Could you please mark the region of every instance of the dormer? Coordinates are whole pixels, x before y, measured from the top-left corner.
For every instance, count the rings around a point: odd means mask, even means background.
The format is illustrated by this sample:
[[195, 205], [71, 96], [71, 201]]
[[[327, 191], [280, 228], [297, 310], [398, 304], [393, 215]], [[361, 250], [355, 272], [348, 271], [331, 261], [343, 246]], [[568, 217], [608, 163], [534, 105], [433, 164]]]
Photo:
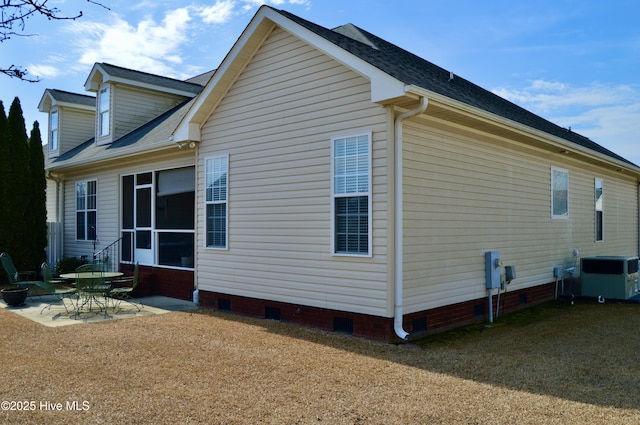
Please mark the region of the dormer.
[[202, 89], [201, 85], [119, 67], [104, 63], [96, 63], [92, 69], [85, 83], [85, 89], [96, 94], [95, 129], [95, 138], [98, 145], [109, 144], [188, 99], [195, 97]]
[[93, 137], [95, 132], [94, 126], [95, 118], [95, 97], [91, 96], [52, 89], [46, 89], [38, 106], [39, 111], [48, 114], [48, 127], [47, 144], [48, 158], [54, 158], [70, 150]]

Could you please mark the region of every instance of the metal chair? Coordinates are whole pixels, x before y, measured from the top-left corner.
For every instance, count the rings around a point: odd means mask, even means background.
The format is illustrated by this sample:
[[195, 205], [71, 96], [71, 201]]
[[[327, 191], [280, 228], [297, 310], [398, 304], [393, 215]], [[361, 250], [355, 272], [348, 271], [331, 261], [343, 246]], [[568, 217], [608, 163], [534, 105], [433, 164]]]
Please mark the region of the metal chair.
[[127, 284], [131, 283], [131, 286], [120, 286], [112, 288], [109, 292], [108, 296], [117, 302], [118, 307], [122, 301], [124, 301], [135, 306], [139, 312], [141, 309], [141, 305], [133, 301], [132, 300], [131, 294], [135, 289], [138, 283], [139, 273], [139, 265], [137, 262], [134, 267], [133, 277], [122, 278], [114, 281], [111, 283], [118, 285]]
[[41, 273], [43, 278], [43, 282], [37, 282], [36, 284], [45, 291], [47, 295], [51, 295], [55, 297], [54, 301], [50, 303], [41, 310], [41, 314], [47, 306], [50, 309], [52, 305], [61, 302], [64, 307], [66, 312], [69, 313], [69, 310], [64, 302], [64, 298], [70, 298], [76, 294], [76, 288], [64, 287], [60, 287], [56, 286], [56, 283], [64, 283], [60, 280], [55, 280], [51, 271], [47, 263], [45, 261], [41, 266]]
[[[0, 260], [6, 272], [8, 277], [9, 283], [19, 286], [25, 286], [30, 288], [34, 286], [39, 286], [39, 282], [35, 280], [31, 280], [30, 278], [35, 279], [36, 275], [36, 271], [27, 271], [19, 272], [15, 267], [11, 257], [7, 252], [0, 254]], [[29, 296], [31, 296], [30, 291], [29, 292]]]

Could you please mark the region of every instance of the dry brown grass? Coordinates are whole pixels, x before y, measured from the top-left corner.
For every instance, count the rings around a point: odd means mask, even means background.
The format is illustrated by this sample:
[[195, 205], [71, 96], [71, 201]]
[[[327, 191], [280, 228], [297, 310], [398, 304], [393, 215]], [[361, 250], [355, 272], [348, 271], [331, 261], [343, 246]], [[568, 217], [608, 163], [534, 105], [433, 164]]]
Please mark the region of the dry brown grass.
[[[35, 401], [35, 411], [0, 411], [0, 422], [20, 424], [75, 424], [79, 423], [130, 424], [539, 424], [640, 424], [640, 369], [638, 365], [640, 349], [640, 305], [582, 304], [569, 308], [549, 308], [533, 320], [513, 321], [486, 331], [459, 332], [455, 337], [441, 338], [423, 348], [415, 345], [398, 346], [279, 323], [207, 311], [184, 312], [54, 328], [44, 327], [5, 310], [0, 310], [0, 399], [7, 401]], [[41, 409], [40, 402], [62, 403], [63, 411]], [[89, 410], [66, 410], [66, 403], [76, 401]]]

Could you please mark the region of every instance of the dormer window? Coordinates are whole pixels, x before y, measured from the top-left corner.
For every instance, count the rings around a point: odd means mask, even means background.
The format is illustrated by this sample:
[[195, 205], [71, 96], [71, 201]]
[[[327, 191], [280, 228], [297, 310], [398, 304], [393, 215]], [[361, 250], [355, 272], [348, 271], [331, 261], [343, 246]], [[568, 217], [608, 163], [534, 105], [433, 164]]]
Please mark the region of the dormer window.
[[50, 151], [57, 151], [59, 146], [58, 135], [58, 109], [50, 112], [50, 123], [49, 127], [50, 131]]
[[110, 87], [105, 87], [99, 91], [99, 127], [98, 132], [99, 136], [104, 136], [109, 135], [110, 131]]

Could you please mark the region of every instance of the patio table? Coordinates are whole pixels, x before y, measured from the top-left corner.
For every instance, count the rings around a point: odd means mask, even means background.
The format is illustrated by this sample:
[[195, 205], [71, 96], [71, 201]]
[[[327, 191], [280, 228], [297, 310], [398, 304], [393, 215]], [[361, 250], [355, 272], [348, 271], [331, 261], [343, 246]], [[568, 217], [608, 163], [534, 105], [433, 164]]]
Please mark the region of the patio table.
[[90, 278], [95, 277], [99, 273], [99, 276], [105, 279], [108, 279], [122, 276], [125, 274], [121, 272], [73, 272], [71, 273], [65, 273], [60, 275], [61, 278], [67, 279]]
[[[107, 314], [108, 302], [107, 294], [111, 288], [110, 282], [103, 284], [86, 286], [83, 290], [78, 292], [78, 302], [77, 302], [74, 316], [77, 318], [82, 307], [89, 303], [89, 311], [91, 311], [93, 300], [100, 308], [101, 311], [104, 307], [105, 318]], [[101, 280], [113, 278], [122, 276], [125, 273], [119, 272], [88, 271], [86, 272], [74, 272], [61, 274], [60, 277], [64, 279], [72, 279], [76, 280], [81, 279], [91, 279], [96, 278]], [[85, 301], [80, 306], [80, 296], [86, 297]], [[97, 297], [101, 297], [104, 297], [104, 303], [100, 302]]]

